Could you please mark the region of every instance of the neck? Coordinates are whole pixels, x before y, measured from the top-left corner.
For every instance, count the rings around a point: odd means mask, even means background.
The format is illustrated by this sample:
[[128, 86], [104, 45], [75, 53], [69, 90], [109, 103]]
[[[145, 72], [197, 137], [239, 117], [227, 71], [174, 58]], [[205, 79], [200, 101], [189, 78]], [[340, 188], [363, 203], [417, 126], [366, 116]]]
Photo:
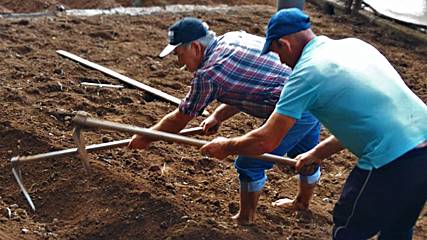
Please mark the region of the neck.
[[299, 38], [299, 41], [302, 46], [303, 49], [310, 41], [316, 37], [316, 35], [310, 30], [312, 29], [307, 29], [307, 30], [300, 32], [302, 33]]
[[291, 44], [295, 50], [294, 53], [294, 59], [295, 61], [293, 62], [291, 67], [293, 68], [295, 66], [299, 59], [305, 46], [313, 39], [317, 36], [310, 30], [312, 29], [308, 29], [297, 33], [291, 37], [292, 44]]

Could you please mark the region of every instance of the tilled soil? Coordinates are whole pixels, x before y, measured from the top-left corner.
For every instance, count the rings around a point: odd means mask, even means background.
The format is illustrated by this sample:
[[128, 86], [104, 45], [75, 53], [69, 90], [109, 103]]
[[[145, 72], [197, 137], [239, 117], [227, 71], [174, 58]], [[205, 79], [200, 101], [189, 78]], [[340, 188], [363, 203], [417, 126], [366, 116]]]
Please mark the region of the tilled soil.
[[85, 0], [35, 0], [27, 1], [5, 0], [0, 0], [0, 13], [12, 13], [10, 12], [20, 13], [54, 11], [60, 6], [66, 9], [83, 9], [94, 8], [105, 9], [119, 7], [136, 7], [159, 6], [163, 6], [173, 4], [188, 4], [211, 5], [225, 4], [229, 5], [258, 4], [275, 6], [275, 1], [271, 0], [251, 0], [247, 1], [243, 0], [223, 0], [219, 1], [207, 0], [93, 0], [89, 1]]
[[[2, 212], [0, 219], [0, 239], [315, 239], [330, 239], [332, 223], [331, 211], [339, 195], [345, 179], [355, 163], [355, 157], [346, 151], [323, 162], [322, 179], [308, 212], [294, 213], [288, 210], [272, 207], [271, 202], [283, 197], [294, 197], [298, 187], [297, 180], [292, 173], [273, 168], [268, 174], [269, 180], [259, 203], [257, 224], [253, 226], [237, 226], [230, 217], [238, 211], [238, 180], [231, 158], [225, 161], [204, 158], [196, 148], [163, 142], [154, 143], [148, 151], [132, 151], [125, 148], [101, 151], [91, 154], [91, 171], [86, 173], [79, 159], [69, 157], [31, 162], [22, 165], [22, 176], [37, 208], [36, 213], [30, 210], [11, 173], [10, 157], [21, 155], [30, 155], [74, 147], [71, 120], [75, 112], [82, 110], [102, 119], [146, 127], [151, 126], [176, 107], [150, 94], [127, 85], [123, 89], [100, 88], [80, 85], [81, 82], [123, 84], [96, 71], [85, 68], [56, 54], [55, 50], [64, 49], [180, 98], [185, 97], [192, 74], [178, 69], [175, 57], [157, 58], [158, 54], [166, 44], [166, 32], [169, 25], [185, 15], [176, 13], [135, 17], [123, 16], [67, 17], [50, 17], [31, 19], [0, 20], [0, 51], [2, 55], [0, 73], [1, 94], [0, 110], [0, 205]], [[315, 32], [335, 38], [358, 37], [374, 45], [390, 60], [410, 87], [423, 101], [427, 102], [427, 48], [425, 44], [357, 18], [325, 15], [311, 4], [306, 9], [311, 16]], [[204, 19], [219, 34], [235, 30], [242, 30], [263, 36], [266, 24], [274, 9], [274, 2], [268, 1], [269, 5], [257, 6], [237, 12], [221, 13], [195, 12], [194, 16]], [[257, 127], [263, 121], [244, 114], [240, 114], [223, 124], [218, 134], [227, 137], [240, 135]], [[92, 144], [128, 138], [132, 135], [102, 130], [84, 132], [85, 140]], [[112, 7], [101, 4], [88, 6], [80, 1], [35, 1], [20, 12], [44, 10], [37, 3], [52, 5], [60, 2], [75, 7]], [[425, 212], [417, 222], [414, 239], [427, 239], [427, 221]], [[0, 5], [11, 10], [15, 1], [1, 0]], [[125, 5], [125, 1], [90, 1], [92, 2]], [[154, 4], [161, 4], [192, 1], [150, 1]], [[191, 123], [195, 127], [204, 119], [200, 117]], [[244, 1], [248, 4], [263, 1]], [[205, 140], [212, 137], [198, 137]], [[322, 137], [329, 135], [324, 131]]]

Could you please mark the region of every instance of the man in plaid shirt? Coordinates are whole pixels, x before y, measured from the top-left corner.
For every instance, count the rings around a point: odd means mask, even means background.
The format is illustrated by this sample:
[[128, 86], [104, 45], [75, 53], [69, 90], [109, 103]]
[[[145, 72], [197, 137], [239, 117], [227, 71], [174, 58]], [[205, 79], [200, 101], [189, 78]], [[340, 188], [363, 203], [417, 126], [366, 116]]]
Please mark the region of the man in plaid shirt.
[[[243, 112], [259, 118], [267, 119], [274, 110], [275, 105], [279, 98], [283, 87], [291, 72], [289, 67], [282, 65], [277, 55], [273, 54], [260, 55], [265, 39], [243, 32], [230, 32], [216, 38], [214, 31], [209, 31], [206, 23], [194, 18], [183, 18], [170, 27], [168, 35], [169, 44], [160, 54], [161, 58], [172, 52], [177, 55], [179, 64], [184, 65], [187, 70], [194, 73], [190, 91], [176, 110], [168, 114], [151, 129], [176, 133], [183, 129], [189, 121], [201, 114], [208, 105], [215, 100], [222, 103], [201, 125], [206, 133], [211, 133], [225, 120], [239, 112]], [[234, 218], [241, 224], [251, 224], [255, 220], [257, 203], [267, 178], [264, 170], [272, 168], [273, 164], [253, 158], [238, 156], [235, 162], [235, 166], [239, 174], [240, 186], [240, 211]], [[317, 145], [319, 140], [320, 124], [310, 113], [306, 111], [271, 154], [294, 157], [309, 150]], [[307, 176], [300, 175], [300, 191], [295, 200], [283, 199], [276, 201], [274, 205], [290, 205], [296, 210], [303, 210], [307, 209], [315, 187], [320, 177], [320, 166], [315, 172]], [[134, 135], [132, 141], [128, 144], [130, 148], [146, 149], [152, 140], [140, 135]]]

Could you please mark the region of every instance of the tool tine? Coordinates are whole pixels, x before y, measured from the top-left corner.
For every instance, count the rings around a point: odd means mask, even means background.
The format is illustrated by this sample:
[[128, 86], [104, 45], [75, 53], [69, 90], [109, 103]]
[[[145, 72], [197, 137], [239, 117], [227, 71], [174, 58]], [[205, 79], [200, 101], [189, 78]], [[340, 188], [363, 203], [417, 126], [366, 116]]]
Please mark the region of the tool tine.
[[73, 139], [77, 146], [78, 153], [78, 157], [82, 162], [85, 169], [89, 172], [90, 169], [88, 157], [88, 153], [87, 153], [85, 144], [84, 140], [81, 136], [81, 128], [79, 127], [75, 127], [73, 133]]
[[22, 176], [21, 171], [18, 164], [19, 158], [20, 157], [15, 157], [11, 159], [12, 167], [12, 172], [15, 178], [17, 183], [25, 197], [32, 210], [35, 212], [35, 206], [31, 198], [24, 185], [22, 180]]

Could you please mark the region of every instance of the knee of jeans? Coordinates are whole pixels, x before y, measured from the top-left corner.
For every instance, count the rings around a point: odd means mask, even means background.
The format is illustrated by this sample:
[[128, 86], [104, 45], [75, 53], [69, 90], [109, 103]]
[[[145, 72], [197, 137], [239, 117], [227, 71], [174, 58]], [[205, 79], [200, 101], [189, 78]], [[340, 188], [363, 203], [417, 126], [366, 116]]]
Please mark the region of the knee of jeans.
[[242, 156], [238, 156], [235, 160], [234, 164], [237, 170], [238, 169], [265, 169], [269, 169], [273, 167], [273, 163], [268, 162], [264, 161], [254, 158], [246, 157]]
[[267, 179], [267, 177], [265, 174], [264, 177], [258, 180], [254, 181], [240, 181], [240, 190], [246, 192], [257, 192], [261, 191], [264, 187]]
[[321, 174], [320, 167], [320, 165], [315, 172], [313, 174], [309, 175], [304, 175], [300, 174], [299, 177], [300, 181], [307, 184], [313, 184], [317, 183], [320, 179]]
[[265, 173], [264, 169], [243, 169], [237, 168], [237, 172], [239, 177], [239, 180], [245, 182], [250, 182], [257, 181], [257, 180], [265, 178]]
[[245, 182], [251, 182], [256, 181], [265, 177], [265, 168], [257, 166], [254, 166], [250, 164], [243, 164], [242, 162], [248, 161], [252, 161], [252, 159], [244, 157], [239, 156], [236, 160], [234, 164], [235, 167], [239, 176], [239, 180]]

